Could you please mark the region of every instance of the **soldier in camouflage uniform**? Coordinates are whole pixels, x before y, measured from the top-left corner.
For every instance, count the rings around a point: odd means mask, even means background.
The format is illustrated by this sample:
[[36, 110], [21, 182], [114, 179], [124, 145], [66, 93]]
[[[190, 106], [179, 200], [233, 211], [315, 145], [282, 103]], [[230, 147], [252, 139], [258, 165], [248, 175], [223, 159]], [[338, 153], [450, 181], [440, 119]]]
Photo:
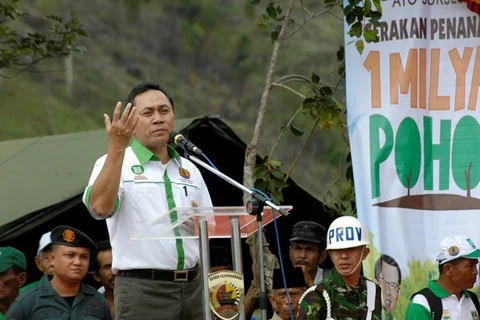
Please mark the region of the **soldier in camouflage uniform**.
[[368, 232], [357, 218], [344, 216], [337, 219], [331, 224], [327, 233], [327, 250], [334, 264], [334, 268], [329, 277], [316, 286], [309, 288], [302, 297], [299, 303], [299, 310], [296, 320], [303, 320], [334, 319], [341, 320], [377, 320], [381, 319], [382, 306], [380, 288], [373, 282], [361, 276], [361, 263], [368, 255], [369, 249], [365, 246], [369, 244]]

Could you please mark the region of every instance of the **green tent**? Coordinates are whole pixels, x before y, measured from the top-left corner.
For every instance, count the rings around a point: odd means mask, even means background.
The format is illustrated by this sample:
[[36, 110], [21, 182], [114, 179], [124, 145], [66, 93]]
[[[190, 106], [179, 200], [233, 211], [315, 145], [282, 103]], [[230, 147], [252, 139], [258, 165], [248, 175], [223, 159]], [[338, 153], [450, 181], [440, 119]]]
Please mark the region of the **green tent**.
[[[93, 131], [0, 142], [0, 175], [1, 179], [0, 204], [0, 242], [20, 235], [59, 214], [68, 210], [73, 206], [81, 202], [81, 196], [87, 183], [96, 159], [106, 153], [108, 146], [108, 137], [106, 131], [102, 129]], [[195, 119], [182, 119], [176, 121], [175, 126], [176, 130], [181, 131]]]

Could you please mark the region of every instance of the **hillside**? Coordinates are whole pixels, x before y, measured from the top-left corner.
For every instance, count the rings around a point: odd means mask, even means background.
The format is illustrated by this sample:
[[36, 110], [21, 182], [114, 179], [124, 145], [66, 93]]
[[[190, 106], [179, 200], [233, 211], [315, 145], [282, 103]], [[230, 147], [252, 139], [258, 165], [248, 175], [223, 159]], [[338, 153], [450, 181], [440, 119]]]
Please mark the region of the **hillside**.
[[[272, 48], [269, 31], [260, 29], [255, 25], [266, 4], [264, 0], [259, 7], [247, 6], [248, 1], [236, 0], [223, 1], [219, 0], [139, 1], [129, 0], [79, 1], [67, 0], [57, 1], [21, 0], [20, 9], [31, 14], [15, 26], [23, 31], [45, 29], [45, 22], [41, 17], [47, 14], [57, 14], [67, 19], [75, 13], [89, 34], [84, 43], [89, 52], [74, 55], [71, 59], [50, 60], [10, 79], [0, 78], [1, 111], [0, 126], [0, 140], [6, 140], [103, 128], [103, 113], [111, 114], [117, 101], [125, 99], [131, 87], [144, 80], [155, 80], [165, 84], [173, 94], [176, 105], [176, 117], [190, 117], [200, 115], [218, 115], [227, 120], [248, 144], [256, 118]], [[322, 81], [333, 83], [330, 73], [335, 62], [337, 48], [343, 44], [343, 27], [340, 10], [335, 11], [331, 14], [324, 14], [312, 20], [284, 43], [279, 56], [276, 78], [291, 73], [302, 74], [309, 77], [313, 71], [321, 76]], [[343, 162], [340, 158], [346, 144], [340, 133], [333, 131], [317, 131], [292, 176], [301, 184], [318, 197], [322, 198], [338, 175]], [[261, 142], [260, 155], [267, 155], [281, 128], [301, 104], [301, 99], [283, 89], [275, 89], [270, 101]], [[287, 133], [272, 157], [285, 162], [285, 171], [306, 137], [299, 138]], [[313, 124], [309, 116], [301, 115], [293, 124], [308, 133]], [[313, 1], [302, 1], [312, 11], [323, 10], [321, 3]], [[299, 12], [294, 25], [300, 25], [304, 16], [301, 8], [295, 8]], [[70, 74], [72, 86], [66, 85]]]

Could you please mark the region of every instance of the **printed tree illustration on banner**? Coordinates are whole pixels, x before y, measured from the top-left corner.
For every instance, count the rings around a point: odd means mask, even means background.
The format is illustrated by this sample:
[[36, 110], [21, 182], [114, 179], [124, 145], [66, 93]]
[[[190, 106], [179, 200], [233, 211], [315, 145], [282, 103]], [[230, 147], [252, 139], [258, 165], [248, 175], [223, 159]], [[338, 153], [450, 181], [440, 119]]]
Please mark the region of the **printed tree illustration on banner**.
[[[463, 116], [456, 125], [451, 139], [451, 120], [442, 120], [440, 128], [440, 143], [436, 145], [434, 150], [431, 119], [424, 119], [424, 145], [422, 150], [422, 140], [418, 126], [411, 117], [405, 118], [400, 124], [395, 139], [392, 131], [392, 127], [386, 124], [385, 118], [377, 118], [377, 122], [384, 132], [386, 142], [382, 148], [376, 147], [380, 152], [378, 158], [384, 161], [393, 150], [395, 157], [396, 174], [399, 180], [407, 190], [407, 194], [393, 199], [373, 204], [373, 206], [407, 208], [421, 210], [463, 210], [480, 209], [480, 199], [472, 196], [472, 192], [478, 185], [480, 181], [480, 154], [480, 126], [477, 120], [471, 116]], [[424, 158], [424, 190], [434, 190], [433, 185], [434, 177], [433, 172], [433, 161], [436, 159], [440, 160], [437, 178], [441, 192], [420, 192], [412, 196], [411, 189], [418, 183], [422, 162], [422, 154]], [[450, 190], [453, 186], [466, 191], [466, 195], [462, 195], [443, 191]], [[371, 136], [377, 143], [380, 137], [376, 129]], [[370, 146], [377, 147], [374, 143]], [[450, 181], [453, 176], [454, 182]]]
[[[418, 180], [420, 172], [421, 156], [420, 133], [416, 124], [412, 118], [405, 118], [400, 125], [395, 145], [395, 164], [398, 177], [404, 187], [407, 188], [407, 196], [410, 196], [410, 189], [415, 186]], [[399, 133], [409, 133], [404, 135]]]
[[471, 190], [477, 186], [480, 180], [480, 158], [480, 149], [477, 147], [480, 143], [480, 128], [476, 119], [470, 116], [462, 118], [463, 125], [458, 127], [464, 129], [462, 130], [457, 129], [453, 137], [452, 158], [452, 166], [453, 176], [458, 187], [467, 192], [466, 197], [471, 199]]

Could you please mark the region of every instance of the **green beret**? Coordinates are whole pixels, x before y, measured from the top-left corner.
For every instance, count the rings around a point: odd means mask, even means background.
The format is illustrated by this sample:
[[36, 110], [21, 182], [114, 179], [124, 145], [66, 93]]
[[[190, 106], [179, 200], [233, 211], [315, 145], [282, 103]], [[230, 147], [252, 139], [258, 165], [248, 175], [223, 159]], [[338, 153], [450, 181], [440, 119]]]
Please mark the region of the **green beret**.
[[64, 225], [60, 225], [53, 229], [51, 233], [51, 239], [53, 245], [62, 245], [74, 247], [81, 247], [88, 248], [92, 251], [96, 251], [98, 249], [92, 239], [82, 232], [72, 227]]

